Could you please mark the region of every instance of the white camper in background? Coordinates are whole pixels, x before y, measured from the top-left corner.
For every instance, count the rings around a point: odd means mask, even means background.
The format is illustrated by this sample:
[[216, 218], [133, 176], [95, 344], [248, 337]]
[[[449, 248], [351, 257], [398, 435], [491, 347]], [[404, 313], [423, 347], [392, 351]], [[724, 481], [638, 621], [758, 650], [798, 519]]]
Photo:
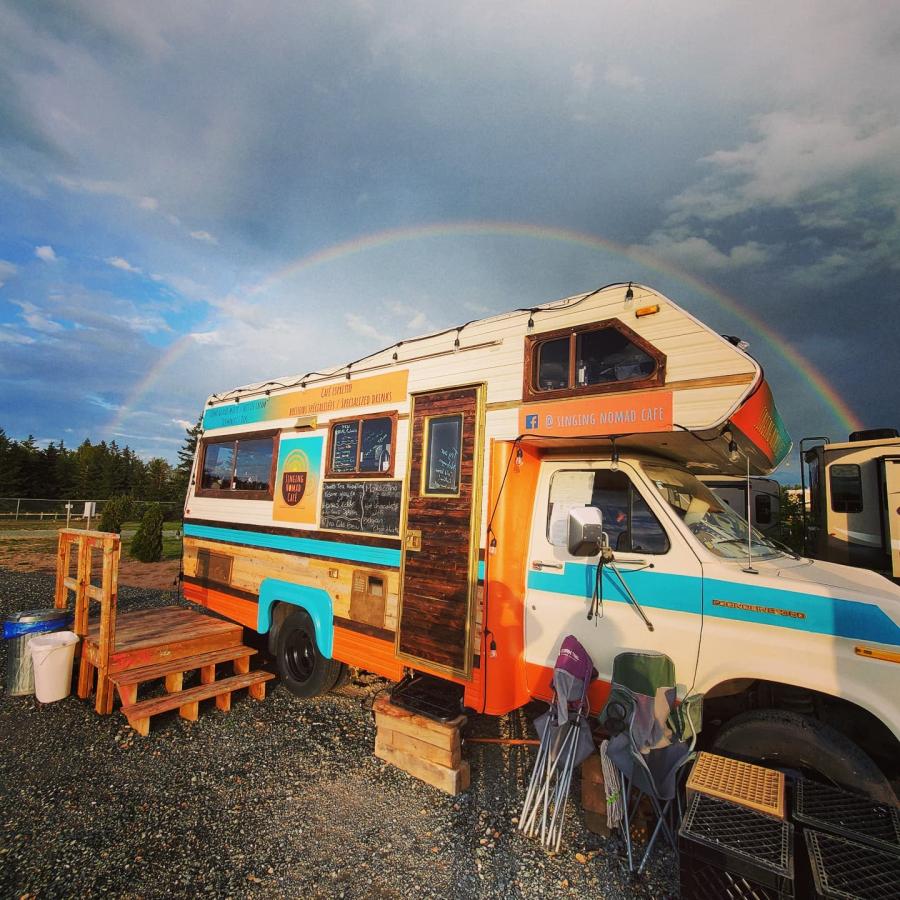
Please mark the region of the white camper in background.
[[[780, 502], [781, 493], [780, 484], [773, 479], [762, 477], [750, 477], [749, 482], [749, 509], [751, 526], [766, 534], [777, 534], [780, 520]], [[738, 476], [718, 476], [704, 476], [700, 479], [736, 512], [744, 518], [748, 519], [748, 478]]]
[[[810, 502], [805, 521], [805, 550], [810, 556], [828, 561], [867, 568], [900, 580], [900, 436], [895, 428], [884, 428], [851, 433], [847, 442], [831, 443], [826, 438], [806, 438], [800, 443], [801, 477], [805, 489], [808, 485]], [[809, 446], [813, 441], [825, 441], [817, 446]]]

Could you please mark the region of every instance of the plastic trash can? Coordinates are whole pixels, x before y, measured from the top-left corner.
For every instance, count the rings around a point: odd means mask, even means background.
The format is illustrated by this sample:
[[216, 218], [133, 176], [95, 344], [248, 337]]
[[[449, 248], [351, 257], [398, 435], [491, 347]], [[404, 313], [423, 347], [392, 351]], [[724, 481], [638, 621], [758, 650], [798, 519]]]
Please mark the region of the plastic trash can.
[[73, 631], [61, 631], [32, 637], [28, 642], [33, 664], [35, 688], [35, 696], [40, 703], [49, 703], [63, 699], [70, 694], [75, 648], [79, 638]]
[[22, 696], [34, 694], [34, 684], [31, 654], [28, 650], [28, 643], [33, 636], [63, 630], [71, 627], [72, 619], [71, 613], [60, 609], [33, 609], [14, 613], [4, 620], [3, 635], [7, 642], [6, 685], [6, 694], [13, 696]]

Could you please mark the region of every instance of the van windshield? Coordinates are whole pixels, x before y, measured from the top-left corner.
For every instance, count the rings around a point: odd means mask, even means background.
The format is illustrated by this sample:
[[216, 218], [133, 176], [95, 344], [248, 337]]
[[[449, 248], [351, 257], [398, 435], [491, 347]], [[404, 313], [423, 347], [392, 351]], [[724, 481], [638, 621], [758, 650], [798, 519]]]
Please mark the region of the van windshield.
[[731, 559], [747, 558], [748, 538], [748, 528], [751, 535], [751, 553], [754, 558], [781, 556], [780, 551], [702, 483], [691, 473], [674, 467], [655, 465], [643, 465], [644, 469], [659, 493], [702, 544], [720, 557]]

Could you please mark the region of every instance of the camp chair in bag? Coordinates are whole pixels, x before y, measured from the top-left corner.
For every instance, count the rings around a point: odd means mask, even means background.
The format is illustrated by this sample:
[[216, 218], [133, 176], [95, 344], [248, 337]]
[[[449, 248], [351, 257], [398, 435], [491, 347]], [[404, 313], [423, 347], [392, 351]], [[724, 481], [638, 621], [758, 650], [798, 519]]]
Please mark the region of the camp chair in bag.
[[617, 655], [614, 661], [611, 692], [600, 717], [601, 723], [611, 735], [607, 754], [619, 769], [624, 813], [624, 832], [630, 872], [635, 872], [630, 825], [642, 797], [647, 795], [653, 807], [657, 820], [636, 873], [642, 872], [661, 832], [676, 852], [677, 819], [681, 811], [678, 795], [678, 775], [693, 756], [693, 748], [701, 725], [702, 701], [701, 695], [693, 695], [676, 707], [675, 666], [666, 654], [651, 652], [625, 652]]
[[553, 697], [549, 710], [535, 720], [535, 726], [540, 735], [540, 743], [517, 828], [530, 836], [540, 831], [541, 841], [546, 847], [559, 851], [566, 807], [574, 768], [594, 752], [594, 745], [587, 719], [589, 712], [587, 693], [588, 687], [597, 674], [590, 657], [577, 639], [570, 635], [563, 640], [552, 677]]

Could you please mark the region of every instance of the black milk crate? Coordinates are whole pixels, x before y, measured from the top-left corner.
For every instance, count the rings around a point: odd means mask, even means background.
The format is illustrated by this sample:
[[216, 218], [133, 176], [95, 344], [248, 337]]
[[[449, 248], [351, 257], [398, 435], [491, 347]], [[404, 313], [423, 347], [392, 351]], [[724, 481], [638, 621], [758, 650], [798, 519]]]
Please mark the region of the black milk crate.
[[829, 833], [806, 830], [804, 834], [809, 856], [817, 897], [832, 900], [896, 900], [900, 891], [900, 856]]
[[679, 830], [679, 841], [682, 894], [683, 900], [690, 898], [794, 898], [793, 826], [786, 822], [707, 795], [696, 793], [692, 798]]
[[886, 852], [900, 854], [900, 810], [893, 806], [876, 802], [868, 798], [853, 794], [835, 787], [806, 780], [799, 780], [794, 787], [793, 819], [817, 830], [830, 832], [869, 845]]

